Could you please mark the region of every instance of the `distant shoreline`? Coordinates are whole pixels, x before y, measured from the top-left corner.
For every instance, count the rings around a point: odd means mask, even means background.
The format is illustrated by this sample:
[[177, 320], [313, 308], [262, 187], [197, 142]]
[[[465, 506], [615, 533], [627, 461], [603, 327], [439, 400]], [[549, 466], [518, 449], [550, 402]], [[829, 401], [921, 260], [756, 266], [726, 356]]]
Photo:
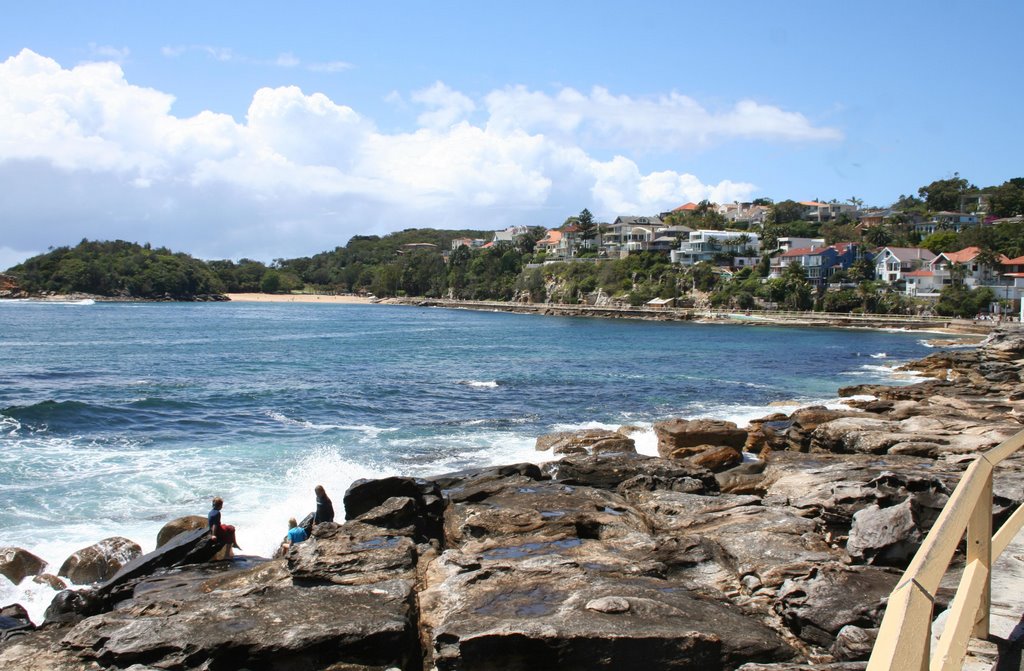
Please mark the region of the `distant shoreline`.
[[227, 293], [227, 298], [234, 302], [265, 302], [280, 303], [284, 302], [307, 303], [363, 304], [373, 303], [376, 299], [366, 296], [350, 294], [331, 295], [327, 294], [274, 294], [252, 293]]

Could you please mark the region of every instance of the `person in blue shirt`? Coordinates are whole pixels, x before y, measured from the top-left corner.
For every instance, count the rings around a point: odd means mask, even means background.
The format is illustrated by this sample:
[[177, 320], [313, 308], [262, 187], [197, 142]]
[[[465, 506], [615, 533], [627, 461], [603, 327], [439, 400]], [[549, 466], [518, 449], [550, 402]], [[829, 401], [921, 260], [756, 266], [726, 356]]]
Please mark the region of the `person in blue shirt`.
[[280, 551], [283, 555], [292, 545], [303, 542], [308, 539], [308, 535], [305, 529], [299, 526], [295, 518], [290, 518], [288, 522], [289, 529], [282, 543]]

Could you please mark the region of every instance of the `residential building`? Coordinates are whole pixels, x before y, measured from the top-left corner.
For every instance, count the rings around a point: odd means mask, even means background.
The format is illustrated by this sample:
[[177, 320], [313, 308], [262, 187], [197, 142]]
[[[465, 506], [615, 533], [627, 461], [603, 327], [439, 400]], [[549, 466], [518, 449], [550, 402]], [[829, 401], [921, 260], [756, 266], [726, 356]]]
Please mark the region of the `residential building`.
[[[999, 275], [1014, 267], [1013, 260], [999, 254], [999, 266], [994, 266], [979, 262], [977, 258], [980, 253], [980, 248], [973, 246], [954, 252], [945, 252], [938, 255], [931, 263], [931, 269], [936, 272], [946, 274], [950, 276], [954, 275], [954, 266], [959, 265], [963, 283], [969, 287], [981, 286], [998, 282]], [[1009, 264], [1009, 268], [1003, 267]]]
[[745, 203], [734, 202], [730, 204], [725, 204], [717, 206], [717, 212], [723, 216], [729, 224], [745, 223], [749, 225], [754, 224], [759, 225], [763, 224], [770, 212], [770, 207]]
[[705, 261], [712, 261], [724, 254], [732, 257], [730, 264], [735, 267], [756, 264], [760, 246], [760, 238], [757, 234], [744, 231], [702, 230], [691, 231], [687, 238], [680, 243], [678, 249], [673, 249], [670, 256], [672, 262], [684, 265], [691, 265]]
[[822, 287], [835, 272], [850, 268], [858, 256], [859, 248], [856, 243], [848, 242], [843, 242], [827, 246], [790, 249], [772, 258], [770, 269], [769, 278], [778, 278], [784, 273], [787, 266], [794, 264], [800, 265], [803, 269], [808, 282], [817, 287]]
[[978, 215], [959, 212], [941, 211], [932, 214], [927, 220], [914, 223], [912, 226], [914, 231], [922, 235], [928, 235], [940, 231], [951, 231], [959, 233], [967, 228], [979, 225]]
[[802, 248], [818, 248], [825, 247], [825, 238], [784, 237], [777, 238], [777, 248], [772, 252], [787, 252], [793, 249]]
[[826, 203], [814, 201], [800, 201], [800, 205], [804, 206], [805, 210], [803, 216], [805, 220], [822, 222], [831, 220], [836, 218], [841, 214], [847, 214], [852, 218], [855, 214], [857, 210], [856, 206], [836, 202], [830, 203]]
[[613, 223], [604, 227], [605, 231], [601, 236], [601, 243], [607, 250], [609, 256], [618, 256], [623, 257], [632, 252], [644, 251], [648, 250], [652, 241], [657, 237], [658, 231], [666, 228], [660, 217], [656, 216], [618, 216]]
[[919, 248], [885, 247], [874, 256], [875, 270], [875, 277], [891, 284], [901, 281], [905, 273], [920, 270], [928, 270], [936, 255], [927, 249]]
[[535, 250], [539, 252], [544, 252], [549, 256], [556, 254], [561, 245], [563, 236], [562, 232], [557, 229], [550, 229], [546, 231], [545, 237], [536, 242]]
[[477, 239], [465, 237], [452, 239], [451, 248], [453, 250], [457, 249], [461, 246], [465, 246], [471, 249], [482, 247], [486, 242], [482, 239]]
[[526, 233], [530, 230], [525, 226], [513, 226], [502, 230], [495, 231], [494, 236], [491, 242], [496, 243], [504, 242], [513, 243], [517, 237]]

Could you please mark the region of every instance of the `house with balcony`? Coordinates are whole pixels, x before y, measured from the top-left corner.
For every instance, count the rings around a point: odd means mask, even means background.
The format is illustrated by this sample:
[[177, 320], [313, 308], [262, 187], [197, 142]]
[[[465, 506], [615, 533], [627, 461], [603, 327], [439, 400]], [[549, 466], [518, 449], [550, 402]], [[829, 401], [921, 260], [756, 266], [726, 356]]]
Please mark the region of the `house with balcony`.
[[743, 267], [749, 265], [757, 265], [760, 248], [760, 238], [758, 234], [742, 231], [702, 230], [691, 231], [687, 238], [681, 241], [679, 247], [671, 251], [670, 257], [673, 263], [678, 263], [686, 266], [706, 261], [713, 262], [724, 255], [730, 257], [730, 265], [734, 267]]
[[762, 225], [770, 212], [770, 207], [758, 205], [749, 202], [745, 203], [734, 202], [717, 206], [717, 212], [722, 215], [729, 224], [741, 224], [745, 223], [748, 227], [753, 224]]
[[651, 242], [658, 238], [658, 232], [666, 227], [659, 216], [619, 216], [609, 225], [603, 227], [600, 243], [607, 251], [609, 257], [625, 257], [630, 253], [650, 250]]
[[788, 266], [797, 264], [801, 266], [809, 283], [819, 288], [823, 286], [833, 274], [841, 270], [849, 269], [856, 260], [859, 253], [859, 245], [851, 242], [842, 242], [827, 246], [816, 246], [790, 249], [772, 258], [770, 267], [769, 278], [777, 278], [782, 276]]
[[977, 226], [980, 222], [978, 215], [959, 212], [941, 211], [932, 214], [927, 220], [917, 222], [912, 225], [913, 230], [923, 236], [932, 234], [938, 231], [952, 231], [958, 233], [968, 228]]
[[877, 278], [890, 284], [902, 281], [906, 273], [922, 270], [931, 270], [930, 265], [937, 255], [927, 249], [918, 248], [885, 247], [874, 255], [875, 274]]
[[830, 203], [826, 203], [814, 201], [800, 201], [800, 205], [804, 206], [805, 210], [802, 216], [803, 220], [822, 222], [833, 220], [842, 214], [846, 214], [852, 218], [856, 213], [857, 209], [854, 205], [835, 202]]

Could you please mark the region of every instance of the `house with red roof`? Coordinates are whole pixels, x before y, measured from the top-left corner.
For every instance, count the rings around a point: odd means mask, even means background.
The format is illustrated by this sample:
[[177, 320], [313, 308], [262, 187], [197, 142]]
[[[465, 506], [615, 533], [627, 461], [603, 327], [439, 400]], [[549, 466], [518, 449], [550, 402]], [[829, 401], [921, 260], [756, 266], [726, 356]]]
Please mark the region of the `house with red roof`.
[[852, 242], [840, 242], [832, 245], [804, 247], [790, 249], [772, 258], [770, 269], [769, 278], [776, 278], [781, 277], [787, 267], [793, 264], [799, 264], [803, 269], [809, 283], [817, 287], [823, 286], [831, 276], [840, 270], [848, 269], [856, 261], [859, 251], [859, 246]]

